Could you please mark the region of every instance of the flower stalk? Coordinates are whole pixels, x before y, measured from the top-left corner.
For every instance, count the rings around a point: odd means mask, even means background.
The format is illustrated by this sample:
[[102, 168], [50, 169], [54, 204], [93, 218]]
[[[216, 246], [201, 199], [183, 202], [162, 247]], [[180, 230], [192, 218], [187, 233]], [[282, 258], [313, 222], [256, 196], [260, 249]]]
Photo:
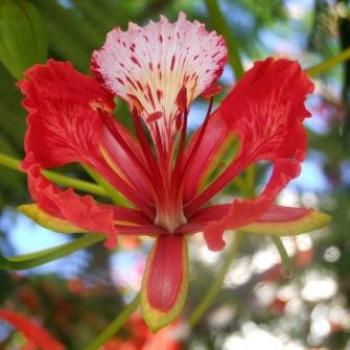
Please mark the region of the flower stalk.
[[59, 246], [47, 249], [32, 253], [10, 257], [4, 257], [0, 255], [0, 269], [15, 270], [24, 270], [39, 266], [68, 255], [73, 253], [79, 250], [87, 248], [98, 243], [102, 241], [106, 238], [105, 235], [100, 235], [87, 234], [80, 238], [76, 239], [72, 241]]
[[136, 310], [140, 303], [140, 295], [138, 294], [133, 300], [132, 302], [127, 305], [124, 309], [105, 329], [87, 346], [86, 346], [84, 350], [97, 350], [118, 332], [124, 325], [128, 320], [135, 310]]
[[[106, 190], [100, 186], [83, 180], [77, 179], [72, 178], [58, 173], [53, 171], [43, 170], [43, 173], [47, 179], [56, 183], [56, 184], [69, 187], [89, 193], [105, 197], [108, 197]], [[20, 166], [20, 161], [13, 157], [0, 153], [0, 165], [4, 166], [13, 170], [23, 172]]]

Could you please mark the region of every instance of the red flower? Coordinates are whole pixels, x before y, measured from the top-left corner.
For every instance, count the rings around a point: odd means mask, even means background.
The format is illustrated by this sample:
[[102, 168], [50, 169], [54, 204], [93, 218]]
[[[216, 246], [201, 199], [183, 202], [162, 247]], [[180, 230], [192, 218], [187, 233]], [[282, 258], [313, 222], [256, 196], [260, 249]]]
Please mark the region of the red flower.
[[64, 350], [63, 345], [56, 340], [44, 329], [39, 326], [33, 322], [28, 320], [21, 315], [14, 312], [8, 310], [0, 309], [0, 319], [5, 321], [12, 325], [15, 329], [19, 330], [24, 333], [28, 341], [24, 349], [37, 349], [38, 347], [43, 350]]
[[[274, 205], [277, 194], [300, 172], [300, 162], [305, 158], [306, 142], [303, 120], [310, 115], [304, 106], [304, 100], [313, 90], [313, 85], [296, 61], [269, 58], [255, 63], [223, 101], [215, 112], [211, 113], [211, 104], [206, 118], [199, 130], [186, 142], [188, 109], [192, 101], [200, 95], [210, 96], [219, 91], [215, 84], [225, 65], [227, 53], [224, 39], [215, 32], [208, 32], [201, 23], [188, 21], [183, 13], [174, 24], [162, 17], [159, 23], [151, 22], [143, 28], [131, 23], [126, 33], [117, 28], [110, 32], [103, 47], [93, 53], [92, 63], [93, 77], [86, 76], [74, 70], [71, 64], [51, 60], [45, 65], [38, 65], [28, 70], [20, 86], [26, 97], [23, 104], [28, 112], [28, 129], [25, 141], [26, 156], [22, 164], [28, 175], [30, 194], [40, 209], [55, 222], [68, 223], [72, 229], [106, 234], [108, 247], [115, 247], [116, 235], [149, 235], [156, 239], [144, 276], [142, 292], [142, 310], [147, 323], [152, 329], [158, 329], [179, 315], [185, 302], [188, 284], [187, 239], [193, 233], [202, 232], [210, 249], [219, 250], [224, 247], [223, 234], [225, 230], [238, 228], [252, 232], [274, 234], [296, 234], [326, 225], [328, 217], [311, 209], [287, 208]], [[98, 203], [90, 196], [80, 196], [71, 189], [62, 190], [42, 176], [41, 169], [56, 167], [73, 162], [81, 163], [97, 172], [130, 201], [132, 208]], [[255, 199], [236, 199], [227, 204], [210, 204], [212, 198], [249, 166], [260, 161], [269, 161], [273, 167], [272, 175], [261, 193]], [[112, 116], [114, 96], [119, 96], [130, 104], [136, 137]], [[214, 172], [216, 161], [229, 147], [233, 147], [233, 141], [239, 141], [239, 148], [235, 157], [221, 173]]]

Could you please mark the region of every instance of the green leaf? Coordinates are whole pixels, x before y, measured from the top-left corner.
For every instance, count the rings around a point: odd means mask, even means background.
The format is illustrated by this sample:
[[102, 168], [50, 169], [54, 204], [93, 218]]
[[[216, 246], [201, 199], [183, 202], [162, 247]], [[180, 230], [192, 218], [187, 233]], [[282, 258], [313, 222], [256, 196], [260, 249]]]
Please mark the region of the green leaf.
[[44, 21], [37, 9], [33, 4], [26, 0], [4, 0], [0, 2], [0, 59], [13, 76], [17, 79], [21, 78], [24, 71], [31, 66], [36, 63], [44, 62], [46, 60], [48, 43], [46, 26]]

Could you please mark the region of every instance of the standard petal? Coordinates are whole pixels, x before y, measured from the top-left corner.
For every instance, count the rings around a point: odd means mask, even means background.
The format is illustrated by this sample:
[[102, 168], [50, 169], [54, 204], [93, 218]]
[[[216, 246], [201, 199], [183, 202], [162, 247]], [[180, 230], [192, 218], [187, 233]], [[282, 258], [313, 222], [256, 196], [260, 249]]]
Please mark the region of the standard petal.
[[131, 22], [126, 32], [116, 28], [109, 33], [104, 46], [93, 53], [92, 68], [110, 91], [128, 101], [131, 106], [140, 110], [143, 117], [151, 123], [157, 123], [161, 131], [174, 132], [177, 122], [175, 117], [199, 95], [214, 83], [221, 74], [226, 61], [227, 51], [223, 38], [215, 32], [208, 32], [202, 23], [187, 21], [185, 14], [181, 13], [175, 23], [170, 23], [165, 17], [161, 17], [160, 22], [151, 22], [142, 28]]
[[166, 234], [158, 237], [150, 254], [143, 280], [141, 295], [141, 304], [143, 316], [148, 326], [155, 331], [165, 326], [178, 317], [182, 310], [186, 300], [188, 289], [188, 262], [187, 243], [184, 235]]
[[330, 223], [331, 217], [324, 213], [312, 209], [284, 207], [278, 206], [272, 206], [265, 214], [260, 217], [258, 221], [240, 228], [241, 231], [260, 234], [277, 235], [295, 235], [321, 228]]
[[12, 325], [16, 330], [23, 332], [26, 337], [31, 344], [39, 347], [43, 350], [64, 350], [65, 348], [62, 344], [53, 338], [47, 331], [36, 324], [30, 321], [21, 315], [17, 313], [8, 310], [0, 309], [0, 319], [5, 321]]

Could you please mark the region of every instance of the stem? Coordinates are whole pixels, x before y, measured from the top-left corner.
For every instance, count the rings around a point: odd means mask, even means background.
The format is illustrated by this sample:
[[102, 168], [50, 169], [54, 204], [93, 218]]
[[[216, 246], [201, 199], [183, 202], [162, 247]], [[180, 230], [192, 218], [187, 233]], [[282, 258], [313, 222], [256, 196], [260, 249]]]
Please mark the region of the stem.
[[[45, 177], [49, 180], [55, 182], [56, 184], [74, 188], [75, 189], [87, 192], [93, 194], [103, 196], [108, 196], [104, 188], [103, 188], [98, 185], [82, 180], [76, 179], [51, 171], [43, 170], [42, 172]], [[20, 162], [19, 160], [4, 154], [0, 152], [0, 165], [7, 167], [14, 170], [23, 172], [20, 166]]]
[[42, 172], [45, 177], [49, 180], [55, 182], [56, 184], [74, 188], [75, 189], [90, 193], [93, 194], [108, 197], [107, 193], [106, 192], [103, 188], [98, 185], [91, 183], [87, 181], [76, 179], [51, 171], [43, 170]]
[[292, 260], [289, 256], [286, 250], [280, 237], [276, 236], [271, 236], [272, 239], [274, 244], [278, 251], [281, 258], [283, 267], [282, 274], [287, 278], [291, 278], [294, 273], [294, 265]]
[[314, 76], [327, 71], [340, 63], [341, 63], [349, 59], [350, 59], [350, 47], [326, 60], [321, 63], [306, 69], [307, 72], [310, 76]]
[[126, 323], [131, 315], [137, 308], [140, 302], [140, 295], [138, 294], [131, 303], [129, 303], [117, 317], [94, 339], [92, 343], [87, 346], [84, 350], [96, 350], [100, 348], [104, 344]]
[[101, 234], [87, 234], [84, 236], [59, 246], [47, 249], [32, 253], [11, 257], [6, 258], [0, 255], [0, 269], [17, 270], [23, 270], [31, 268], [42, 265], [51, 261], [61, 258], [81, 249], [83, 249], [93, 245], [107, 238], [106, 236]]
[[237, 80], [243, 75], [244, 71], [243, 65], [240, 56], [236, 38], [233, 33], [220, 9], [219, 5], [217, 0], [204, 0], [205, 3], [210, 16], [210, 18], [214, 26], [223, 36], [226, 40], [228, 48], [229, 56], [229, 61], [234, 71]]
[[217, 278], [212, 282], [203, 298], [190, 315], [188, 321], [189, 326], [194, 327], [199, 321], [205, 313], [217, 295], [220, 291], [223, 282], [230, 268], [232, 263], [236, 256], [242, 240], [243, 236], [242, 232], [237, 232], [236, 235], [228, 249], [224, 262], [217, 274]]
[[21, 171], [20, 166], [20, 161], [14, 158], [1, 153], [0, 154], [0, 165], [2, 165], [9, 168], [14, 170]]

